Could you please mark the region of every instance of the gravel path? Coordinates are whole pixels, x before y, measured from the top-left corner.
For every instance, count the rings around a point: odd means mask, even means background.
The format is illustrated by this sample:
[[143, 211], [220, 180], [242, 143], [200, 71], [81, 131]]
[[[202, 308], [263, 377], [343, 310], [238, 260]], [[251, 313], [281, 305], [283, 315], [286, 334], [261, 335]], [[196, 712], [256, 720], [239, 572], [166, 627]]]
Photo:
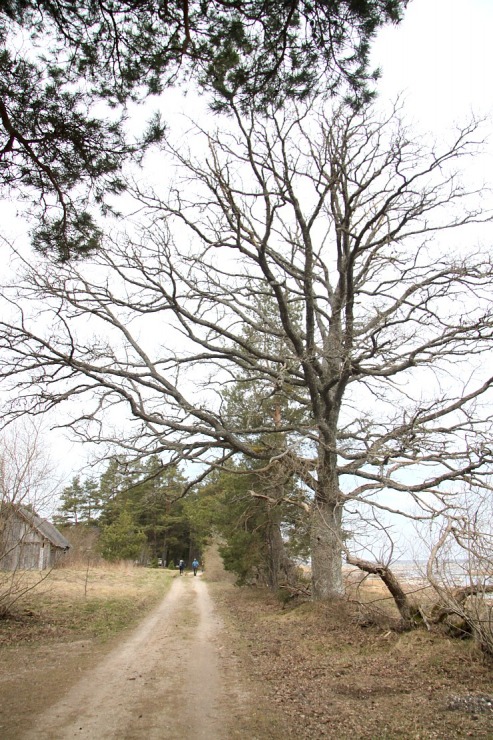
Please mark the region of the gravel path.
[[89, 672], [58, 702], [37, 718], [35, 725], [24, 737], [28, 740], [83, 738], [90, 740], [143, 738], [148, 739], [190, 739], [219, 740], [236, 736], [235, 719], [240, 718], [245, 691], [241, 685], [221, 643], [223, 624], [212, 603], [206, 583], [199, 577], [187, 576], [175, 578], [169, 592], [161, 603], [128, 638]]

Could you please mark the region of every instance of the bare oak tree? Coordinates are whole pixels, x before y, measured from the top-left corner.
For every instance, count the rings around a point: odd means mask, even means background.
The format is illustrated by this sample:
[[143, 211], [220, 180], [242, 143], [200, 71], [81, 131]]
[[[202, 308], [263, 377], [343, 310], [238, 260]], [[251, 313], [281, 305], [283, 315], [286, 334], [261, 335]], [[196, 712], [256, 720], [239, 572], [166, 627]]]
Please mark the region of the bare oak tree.
[[[268, 123], [236, 114], [228, 129], [213, 133], [202, 131], [189, 139], [204, 144], [198, 155], [167, 145], [174, 180], [165, 195], [137, 188], [135, 194], [148, 218], [140, 236], [114, 240], [92, 263], [52, 267], [48, 264], [25, 265], [22, 283], [4, 291], [11, 318], [1, 323], [2, 377], [15, 395], [6, 413], [39, 413], [65, 402], [68, 424], [85, 439], [115, 440], [139, 454], [168, 452], [170, 461], [201, 462], [200, 475], [239, 452], [268, 465], [281, 464], [305, 486], [311, 519], [312, 591], [317, 600], [342, 595], [343, 512], [362, 503], [399, 516], [432, 517], [446, 511], [460, 481], [480, 487], [492, 464], [489, 394], [493, 378], [484, 359], [491, 346], [493, 319], [490, 297], [493, 275], [490, 255], [469, 247], [467, 226], [491, 218], [483, 209], [481, 191], [467, 190], [453, 170], [459, 159], [477, 151], [475, 123], [458, 130], [450, 144], [424, 144], [405, 129], [395, 111], [384, 120], [371, 111], [357, 113], [343, 108], [333, 112], [310, 110], [273, 113]], [[240, 377], [249, 381], [253, 392], [244, 391], [245, 413], [235, 417], [225, 413], [224, 391]], [[135, 427], [112, 433], [107, 424], [119, 404], [124, 406]], [[27, 299], [39, 299], [43, 311], [36, 314]], [[271, 435], [284, 441], [279, 448], [264, 441]]]

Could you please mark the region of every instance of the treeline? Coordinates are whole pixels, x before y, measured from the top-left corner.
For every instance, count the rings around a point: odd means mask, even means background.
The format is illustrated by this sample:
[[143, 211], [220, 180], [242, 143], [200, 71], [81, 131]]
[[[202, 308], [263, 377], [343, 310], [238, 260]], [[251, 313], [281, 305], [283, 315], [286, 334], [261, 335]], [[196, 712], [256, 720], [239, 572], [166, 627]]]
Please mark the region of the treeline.
[[[240, 584], [255, 582], [264, 583], [276, 590], [281, 583], [296, 581], [298, 560], [307, 557], [309, 551], [308, 520], [306, 513], [296, 502], [296, 492], [290, 483], [291, 500], [287, 500], [285, 486], [276, 477], [274, 471], [257, 470], [245, 461], [209, 477], [206, 483], [192, 487], [177, 466], [164, 466], [159, 456], [155, 455], [144, 461], [131, 462], [122, 458], [112, 458], [100, 477], [76, 475], [62, 491], [54, 522], [70, 533], [70, 527], [96, 527], [99, 533], [97, 551], [106, 561], [129, 559], [143, 564], [173, 566], [182, 558], [189, 563], [196, 557], [201, 559], [205, 545], [214, 536], [220, 541], [220, 551], [227, 569], [235, 574]], [[263, 491], [261, 497], [253, 491]]]
[[145, 461], [131, 462], [121, 458], [112, 458], [99, 478], [75, 476], [70, 484], [63, 489], [55, 521], [58, 526], [95, 526], [99, 528], [98, 549], [101, 556], [110, 561], [129, 559], [144, 564], [171, 564], [182, 558], [190, 560], [201, 552], [203, 544], [203, 535], [194, 529], [190, 510], [194, 505], [197, 494], [184, 495], [186, 480], [176, 467], [164, 467], [158, 456], [153, 456]]

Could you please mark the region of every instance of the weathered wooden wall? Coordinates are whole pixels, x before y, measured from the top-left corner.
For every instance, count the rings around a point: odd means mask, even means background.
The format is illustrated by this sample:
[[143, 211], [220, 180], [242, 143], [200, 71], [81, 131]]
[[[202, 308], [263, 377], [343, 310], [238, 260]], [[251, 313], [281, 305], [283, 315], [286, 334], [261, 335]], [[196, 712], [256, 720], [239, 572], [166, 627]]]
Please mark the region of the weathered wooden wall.
[[9, 571], [22, 570], [42, 570], [52, 567], [62, 552], [51, 545], [51, 543], [34, 530], [25, 522], [18, 517], [11, 515], [3, 523], [0, 546], [0, 569]]

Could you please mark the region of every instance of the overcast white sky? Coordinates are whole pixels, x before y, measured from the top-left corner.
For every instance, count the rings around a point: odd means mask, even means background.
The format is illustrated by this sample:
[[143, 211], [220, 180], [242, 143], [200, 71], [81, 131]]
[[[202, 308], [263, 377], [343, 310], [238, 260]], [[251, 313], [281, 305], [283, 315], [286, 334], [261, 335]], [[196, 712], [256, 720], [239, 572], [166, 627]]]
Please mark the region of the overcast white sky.
[[487, 114], [493, 113], [493, 89], [492, 84], [493, 62], [493, 1], [487, 0], [411, 0], [401, 24], [397, 27], [387, 27], [382, 30], [373, 48], [373, 61], [383, 72], [378, 86], [381, 97], [393, 97], [401, 91], [405, 93], [407, 112], [424, 127], [438, 132], [455, 120], [462, 119], [472, 112]]

